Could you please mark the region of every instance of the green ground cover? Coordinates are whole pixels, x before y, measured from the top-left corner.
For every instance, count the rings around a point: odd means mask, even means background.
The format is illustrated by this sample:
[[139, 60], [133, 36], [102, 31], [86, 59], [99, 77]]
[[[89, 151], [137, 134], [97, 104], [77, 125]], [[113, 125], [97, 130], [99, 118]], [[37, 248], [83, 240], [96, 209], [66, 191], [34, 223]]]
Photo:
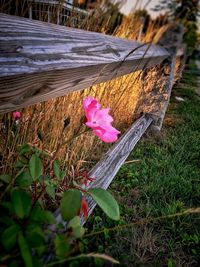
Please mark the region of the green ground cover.
[[[166, 266], [170, 267], [179, 266], [200, 266], [200, 214], [196, 213], [192, 214], [187, 214], [170, 218], [165, 216], [178, 213], [181, 213], [190, 208], [200, 207], [200, 107], [199, 98], [195, 92], [197, 85], [197, 72], [186, 72], [184, 74], [180, 83], [174, 87], [171, 100], [161, 133], [158, 135], [153, 135], [149, 132], [139, 143], [128, 159], [129, 163], [124, 164], [111, 186], [110, 190], [118, 200], [121, 208], [121, 219], [117, 227], [128, 223], [127, 227], [122, 226], [120, 229], [116, 229], [116, 223], [107, 219], [97, 208], [87, 224], [90, 233], [94, 233], [88, 235], [88, 239], [84, 239], [84, 250], [95, 251], [108, 254], [120, 261], [120, 266]], [[81, 266], [112, 266], [112, 264], [95, 260], [91, 262], [83, 261]], [[175, 100], [177, 96], [182, 97], [185, 101], [183, 102]], [[158, 220], [152, 219], [158, 217], [164, 217]], [[108, 230], [100, 231], [104, 228], [109, 228]], [[87, 242], [93, 244], [87, 247]], [[76, 266], [75, 262], [71, 265]], [[94, 234], [99, 231], [100, 233]]]

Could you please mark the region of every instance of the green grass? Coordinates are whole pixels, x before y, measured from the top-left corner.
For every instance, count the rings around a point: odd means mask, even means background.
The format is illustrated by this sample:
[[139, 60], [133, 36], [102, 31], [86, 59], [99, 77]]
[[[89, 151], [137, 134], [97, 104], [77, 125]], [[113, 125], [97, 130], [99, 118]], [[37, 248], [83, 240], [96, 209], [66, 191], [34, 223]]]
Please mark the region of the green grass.
[[[199, 99], [195, 92], [196, 82], [196, 77], [194, 73], [192, 74], [185, 73], [179, 87], [177, 85], [173, 90], [171, 101], [161, 133], [155, 136], [150, 134], [141, 140], [137, 148], [133, 151], [128, 160], [139, 159], [139, 162], [126, 164], [122, 167], [110, 188], [118, 200], [121, 210], [121, 220], [118, 224], [126, 224], [138, 221], [144, 218], [155, 218], [159, 216], [164, 216], [181, 212], [189, 208], [200, 207], [200, 106]], [[177, 266], [200, 266], [200, 215], [194, 214], [154, 221], [141, 225], [135, 225], [131, 227], [126, 227], [116, 231], [105, 231], [101, 234], [90, 236], [89, 240], [92, 245], [89, 249], [90, 250], [106, 253], [120, 261], [120, 266], [166, 266], [170, 267]], [[96, 208], [95, 213], [90, 219], [87, 225], [90, 231], [95, 232], [105, 227], [110, 228], [115, 227], [116, 223], [114, 223], [108, 219]], [[112, 266], [112, 264], [107, 264], [100, 262], [87, 262], [87, 266]], [[184, 98], [185, 102], [178, 102], [174, 96], [180, 96]], [[85, 250], [87, 250], [87, 239], [85, 239]]]

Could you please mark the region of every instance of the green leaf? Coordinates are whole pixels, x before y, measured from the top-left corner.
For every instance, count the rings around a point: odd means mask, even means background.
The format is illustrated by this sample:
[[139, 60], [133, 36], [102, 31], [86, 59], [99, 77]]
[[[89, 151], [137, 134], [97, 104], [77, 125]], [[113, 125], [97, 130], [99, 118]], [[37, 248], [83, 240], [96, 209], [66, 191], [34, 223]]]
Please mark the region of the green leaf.
[[61, 171], [60, 174], [60, 179], [63, 180], [66, 174], [66, 172], [65, 171]]
[[59, 162], [60, 161], [56, 160], [53, 162], [53, 168], [55, 176], [60, 179], [60, 171], [61, 173]]
[[41, 237], [42, 237], [43, 241], [45, 238], [45, 237], [43, 229], [39, 226], [35, 224], [29, 224], [27, 228], [27, 235], [32, 234], [36, 234]]
[[22, 145], [19, 149], [19, 154], [21, 155], [31, 152], [31, 148], [30, 145], [26, 144]]
[[33, 225], [29, 225], [26, 232], [26, 236], [28, 243], [29, 244], [31, 248], [35, 248], [40, 247], [44, 245], [45, 238], [42, 228], [34, 224]]
[[61, 214], [63, 219], [66, 220], [70, 220], [77, 215], [81, 207], [81, 193], [79, 190], [75, 189], [72, 189], [65, 191], [62, 198], [60, 207], [61, 209]]
[[48, 211], [45, 211], [45, 222], [49, 224], [56, 224], [56, 220], [55, 217], [52, 212]]
[[46, 152], [35, 147], [32, 147], [32, 151], [38, 156], [43, 157], [48, 157], [51, 155]]
[[36, 204], [32, 210], [32, 212], [31, 210], [30, 220], [38, 223], [44, 223], [45, 221], [45, 212], [41, 207], [39, 204]]
[[36, 180], [42, 175], [43, 169], [42, 163], [40, 158], [35, 154], [33, 154], [29, 162], [29, 168], [31, 176], [34, 179], [32, 180]]
[[61, 171], [59, 161], [57, 160], [56, 159], [53, 163], [53, 167], [54, 173], [57, 178], [61, 180], [63, 180], [65, 176], [65, 172], [63, 171]]
[[20, 168], [24, 167], [24, 164], [20, 161], [19, 160], [17, 161], [16, 162], [14, 165], [15, 168]]
[[17, 185], [19, 185], [21, 187], [28, 187], [32, 184], [33, 180], [31, 176], [29, 171], [27, 171], [29, 170], [25, 171], [21, 173], [17, 176], [16, 181]]
[[81, 225], [81, 221], [79, 216], [76, 216], [72, 219], [71, 219], [67, 225], [67, 228], [73, 227], [77, 227]]
[[28, 163], [28, 160], [25, 156], [21, 155], [19, 157], [19, 161], [23, 163], [25, 165], [29, 164]]
[[168, 259], [167, 266], [170, 267], [175, 267], [176, 266], [176, 262], [172, 259]]
[[11, 198], [12, 206], [13, 206], [15, 214], [21, 219], [28, 216], [31, 208], [32, 201], [30, 195], [24, 191], [20, 189], [15, 189], [12, 191]]
[[0, 176], [0, 180], [6, 183], [10, 183], [12, 179], [13, 178], [9, 175], [5, 174], [1, 175]]
[[11, 226], [4, 231], [1, 238], [1, 241], [4, 247], [7, 251], [9, 251], [15, 246], [17, 239], [17, 235], [20, 230], [20, 226], [15, 224]]
[[81, 226], [77, 227], [73, 227], [72, 230], [73, 230], [72, 234], [75, 239], [80, 238], [84, 235], [85, 231], [85, 229]]
[[36, 205], [33, 209], [31, 213], [30, 219], [35, 222], [40, 223], [55, 224], [56, 222], [56, 220], [54, 216], [50, 211], [46, 211], [41, 208], [40, 205]]
[[46, 187], [46, 191], [49, 196], [54, 199], [55, 199], [55, 187], [53, 185], [49, 185]]
[[109, 217], [114, 220], [119, 220], [120, 218], [119, 208], [118, 204], [112, 195], [107, 191], [101, 188], [91, 188], [93, 189], [89, 189], [88, 192], [100, 207], [106, 214]]
[[72, 220], [71, 219], [67, 226], [68, 230], [70, 227], [72, 230], [72, 234], [74, 238], [79, 238], [83, 236], [85, 232], [84, 228], [81, 225], [80, 217], [79, 216], [75, 216]]
[[65, 236], [66, 235], [57, 235], [54, 242], [56, 254], [59, 257], [57, 258], [64, 259], [66, 257], [69, 252], [70, 248], [70, 246]]
[[21, 231], [18, 235], [18, 242], [22, 258], [23, 258], [24, 262], [26, 267], [31, 267], [33, 266], [32, 262], [32, 258], [29, 247], [28, 246], [27, 242], [22, 233]]

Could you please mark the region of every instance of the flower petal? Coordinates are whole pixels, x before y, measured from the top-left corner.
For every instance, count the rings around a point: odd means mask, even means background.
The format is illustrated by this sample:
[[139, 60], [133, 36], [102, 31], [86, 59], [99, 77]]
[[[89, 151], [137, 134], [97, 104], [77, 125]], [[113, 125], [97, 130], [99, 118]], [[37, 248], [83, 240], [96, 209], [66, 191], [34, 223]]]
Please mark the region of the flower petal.
[[85, 111], [88, 109], [94, 108], [98, 109], [100, 108], [100, 104], [98, 103], [97, 99], [96, 99], [91, 96], [86, 97], [83, 101], [83, 107]]
[[95, 133], [103, 142], [110, 143], [117, 141], [118, 137], [116, 133], [112, 132], [109, 132], [105, 131], [104, 134], [100, 134], [100, 132], [98, 131], [94, 131]]
[[106, 123], [111, 123], [113, 120], [113, 118], [108, 114], [109, 110], [109, 108], [105, 109], [97, 110], [95, 114], [95, 119], [98, 123], [99, 125], [102, 121], [102, 123], [108, 122]]
[[110, 109], [108, 108], [100, 109], [100, 105], [96, 99], [92, 97], [88, 96], [90, 97], [85, 98], [83, 102], [83, 105], [87, 121], [86, 121], [85, 125], [93, 129], [94, 134], [100, 138], [103, 141], [107, 143], [115, 142], [118, 138], [119, 131], [113, 127], [111, 123], [112, 123], [113, 119], [109, 114]]

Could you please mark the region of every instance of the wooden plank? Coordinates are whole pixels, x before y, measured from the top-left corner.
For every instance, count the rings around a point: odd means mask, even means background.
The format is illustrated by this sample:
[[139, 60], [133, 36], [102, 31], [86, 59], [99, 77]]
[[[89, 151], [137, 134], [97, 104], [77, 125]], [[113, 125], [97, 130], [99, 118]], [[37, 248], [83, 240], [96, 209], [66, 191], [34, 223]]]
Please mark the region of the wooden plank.
[[187, 56], [187, 48], [186, 44], [182, 44], [182, 42], [177, 49], [176, 57], [175, 72], [174, 79], [174, 83], [178, 83], [180, 80], [182, 76], [183, 71], [185, 67]]
[[4, 113], [10, 111], [66, 94], [70, 92], [86, 88], [92, 85], [110, 80], [116, 77], [130, 73], [137, 70], [159, 64], [168, 56], [168, 52], [160, 46], [142, 44], [137, 42], [96, 33], [66, 27], [27, 19], [4, 14], [0, 14], [0, 113]]
[[[96, 178], [96, 180], [89, 185], [88, 188], [102, 188], [107, 189], [120, 168], [123, 164], [131, 152], [143, 135], [154, 119], [149, 115], [145, 114], [134, 123], [122, 136], [113, 146], [103, 157], [94, 167], [89, 173], [89, 177]], [[89, 204], [89, 216], [95, 208], [96, 204], [92, 199], [88, 197], [87, 199]], [[62, 218], [58, 209], [56, 212], [56, 219], [58, 223], [62, 223]], [[86, 223], [85, 222], [83, 216], [82, 218], [82, 224]]]
[[161, 130], [162, 124], [166, 111], [169, 101], [173, 84], [174, 78], [175, 58], [171, 62], [171, 58], [167, 60], [160, 66], [153, 67], [149, 70], [143, 72], [141, 78], [141, 89], [139, 99], [137, 105], [135, 109], [138, 114], [142, 112], [151, 114], [154, 118], [154, 125], [152, 125], [152, 129], [157, 130], [155, 131]]
[[159, 44], [165, 47], [169, 52], [169, 57], [159, 66], [155, 66], [147, 70], [143, 71], [141, 78], [141, 87], [139, 99], [137, 105], [135, 109], [137, 113], [136, 115], [142, 112], [152, 114], [154, 117], [154, 125], [151, 126], [157, 131], [161, 130], [164, 117], [170, 100], [171, 92], [174, 82], [174, 76], [176, 69], [175, 70], [177, 48], [179, 47], [182, 42], [183, 34], [183, 29], [181, 25], [177, 24], [170, 24], [163, 33], [159, 40]]
[[160, 131], [162, 127], [166, 112], [170, 101], [172, 89], [175, 81], [174, 77], [175, 77], [176, 66], [177, 52], [180, 46], [183, 42], [183, 37], [185, 30], [183, 26], [183, 25], [176, 23], [178, 24], [172, 24], [171, 26], [165, 34], [159, 41], [159, 44], [163, 46], [170, 54], [170, 56], [163, 66], [167, 68], [168, 70], [168, 78], [166, 84], [162, 87], [166, 90], [164, 90], [165, 97], [163, 97], [162, 106], [159, 110], [159, 120], [155, 123], [154, 128], [155, 129]]

